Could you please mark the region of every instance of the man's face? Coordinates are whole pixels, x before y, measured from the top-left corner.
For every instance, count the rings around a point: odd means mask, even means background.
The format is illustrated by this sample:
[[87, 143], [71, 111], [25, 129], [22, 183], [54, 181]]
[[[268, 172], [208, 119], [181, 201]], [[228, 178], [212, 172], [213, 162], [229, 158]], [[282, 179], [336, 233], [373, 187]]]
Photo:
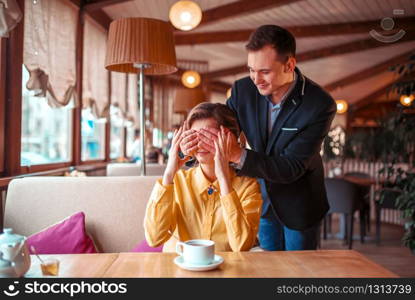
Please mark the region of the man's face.
[[263, 95], [270, 95], [286, 83], [294, 68], [290, 59], [284, 63], [281, 58], [277, 56], [276, 50], [271, 45], [265, 45], [262, 49], [255, 51], [249, 51], [247, 62], [251, 79], [257, 87], [260, 94]]

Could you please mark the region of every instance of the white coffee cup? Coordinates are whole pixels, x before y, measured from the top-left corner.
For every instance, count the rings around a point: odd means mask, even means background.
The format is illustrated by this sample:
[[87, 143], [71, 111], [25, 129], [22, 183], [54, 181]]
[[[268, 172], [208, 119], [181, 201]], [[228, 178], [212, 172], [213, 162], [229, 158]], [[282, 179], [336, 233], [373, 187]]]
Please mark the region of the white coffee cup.
[[189, 240], [185, 242], [177, 242], [176, 247], [176, 252], [183, 257], [184, 262], [191, 264], [198, 265], [208, 265], [212, 263], [214, 259], [214, 250], [215, 242], [210, 240], [194, 239], [196, 240]]

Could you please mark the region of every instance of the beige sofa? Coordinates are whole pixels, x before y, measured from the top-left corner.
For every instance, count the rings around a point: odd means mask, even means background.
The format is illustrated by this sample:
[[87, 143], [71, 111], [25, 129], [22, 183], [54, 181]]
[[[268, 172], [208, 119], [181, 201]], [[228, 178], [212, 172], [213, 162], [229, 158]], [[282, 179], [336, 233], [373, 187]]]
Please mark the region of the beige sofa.
[[[139, 176], [141, 173], [141, 164], [131, 163], [111, 163], [107, 165], [107, 176]], [[148, 163], [146, 166], [146, 176], [162, 176], [167, 165], [156, 164], [152, 163]]]
[[4, 227], [12, 227], [16, 233], [28, 236], [60, 221], [76, 212], [83, 211], [86, 217], [86, 229], [93, 239], [98, 249], [104, 252], [123, 252], [130, 251], [136, 244], [144, 239], [143, 221], [147, 202], [149, 198], [157, 176], [132, 177], [31, 177], [13, 180], [9, 186], [6, 201]]

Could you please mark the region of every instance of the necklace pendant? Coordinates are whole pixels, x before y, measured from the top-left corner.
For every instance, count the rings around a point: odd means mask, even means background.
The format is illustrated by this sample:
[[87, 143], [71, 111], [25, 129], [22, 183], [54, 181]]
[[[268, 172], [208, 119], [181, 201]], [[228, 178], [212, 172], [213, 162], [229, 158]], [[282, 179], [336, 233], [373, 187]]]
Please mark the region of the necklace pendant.
[[212, 195], [214, 191], [213, 187], [211, 186], [210, 186], [207, 191], [208, 193], [208, 195]]

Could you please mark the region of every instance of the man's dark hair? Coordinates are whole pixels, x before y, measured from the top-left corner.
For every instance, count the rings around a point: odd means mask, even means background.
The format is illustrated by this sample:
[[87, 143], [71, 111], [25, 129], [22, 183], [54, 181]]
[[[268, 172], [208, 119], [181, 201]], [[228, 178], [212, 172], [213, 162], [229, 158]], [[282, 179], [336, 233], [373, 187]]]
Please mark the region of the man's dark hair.
[[246, 46], [247, 51], [256, 51], [262, 49], [264, 46], [269, 45], [273, 47], [276, 51], [279, 56], [284, 59], [290, 56], [295, 57], [296, 48], [296, 44], [294, 36], [287, 30], [279, 26], [275, 25], [263, 25], [256, 29], [250, 36], [248, 44]]

